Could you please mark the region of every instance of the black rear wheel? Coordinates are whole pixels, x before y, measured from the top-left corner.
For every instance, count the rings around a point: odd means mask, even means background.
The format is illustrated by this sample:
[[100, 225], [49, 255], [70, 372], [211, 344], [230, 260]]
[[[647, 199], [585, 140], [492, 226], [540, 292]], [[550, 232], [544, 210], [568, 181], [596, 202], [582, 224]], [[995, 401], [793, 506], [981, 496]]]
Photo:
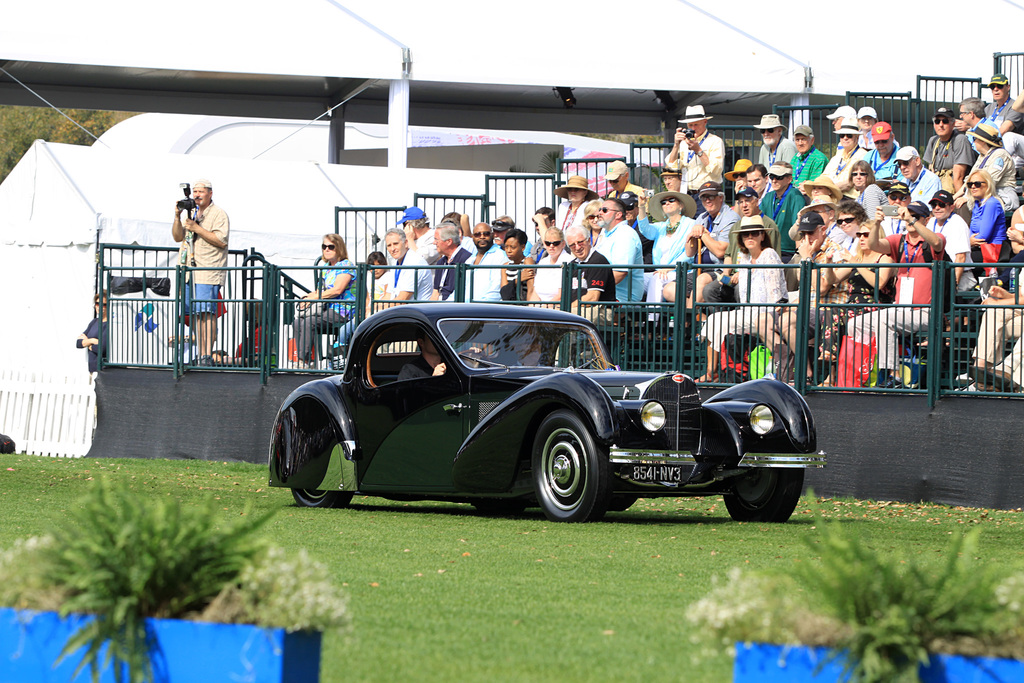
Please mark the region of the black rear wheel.
[[724, 501], [731, 516], [735, 521], [760, 522], [785, 522], [790, 518], [800, 497], [804, 479], [804, 470], [797, 468], [755, 468], [736, 480], [732, 492], [724, 494]]
[[329, 508], [342, 508], [348, 506], [353, 496], [353, 492], [297, 489], [292, 489], [293, 497], [297, 505], [304, 507]]

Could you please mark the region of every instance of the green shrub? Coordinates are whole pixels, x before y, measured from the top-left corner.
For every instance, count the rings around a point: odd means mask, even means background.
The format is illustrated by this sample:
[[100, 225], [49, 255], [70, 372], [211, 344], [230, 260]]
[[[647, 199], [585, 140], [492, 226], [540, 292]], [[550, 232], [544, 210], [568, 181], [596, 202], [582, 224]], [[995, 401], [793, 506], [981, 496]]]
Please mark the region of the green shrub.
[[978, 561], [978, 530], [954, 535], [940, 561], [876, 550], [861, 539], [852, 525], [817, 520], [822, 535], [806, 539], [809, 546], [821, 553], [821, 562], [800, 564], [791, 574], [745, 574], [732, 569], [726, 582], [689, 607], [687, 616], [693, 624], [730, 643], [757, 641], [831, 647], [844, 661], [853, 682], [918, 681], [918, 666], [929, 662], [930, 654], [940, 652], [969, 655], [1020, 656], [1024, 651], [1024, 575], [1005, 576], [997, 567]]
[[254, 518], [246, 514], [227, 524], [215, 511], [212, 497], [200, 506], [186, 507], [171, 498], [147, 498], [123, 485], [116, 487], [102, 480], [86, 495], [76, 510], [76, 523], [49, 536], [20, 542], [0, 556], [0, 603], [27, 609], [55, 609], [62, 614], [89, 613], [97, 616], [68, 639], [62, 657], [83, 647], [85, 655], [76, 672], [90, 665], [94, 681], [105, 666], [112, 665], [117, 680], [146, 681], [153, 679], [149, 653], [153, 645], [144, 623], [146, 618], [196, 618], [300, 630], [348, 625], [345, 600], [331, 584], [325, 566], [310, 560], [304, 551], [290, 559], [279, 549], [269, 547], [255, 534], [272, 515]]

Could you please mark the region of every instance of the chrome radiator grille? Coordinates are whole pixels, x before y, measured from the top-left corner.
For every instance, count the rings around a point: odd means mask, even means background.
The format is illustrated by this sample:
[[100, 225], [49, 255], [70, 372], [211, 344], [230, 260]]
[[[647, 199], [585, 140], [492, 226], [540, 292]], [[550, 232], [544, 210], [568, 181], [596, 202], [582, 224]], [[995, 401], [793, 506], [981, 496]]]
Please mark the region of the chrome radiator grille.
[[665, 406], [667, 419], [665, 431], [671, 450], [696, 451], [699, 446], [701, 431], [700, 415], [700, 401], [696, 386], [690, 378], [680, 375], [666, 375], [653, 381], [646, 389], [642, 398], [648, 400], [656, 400]]

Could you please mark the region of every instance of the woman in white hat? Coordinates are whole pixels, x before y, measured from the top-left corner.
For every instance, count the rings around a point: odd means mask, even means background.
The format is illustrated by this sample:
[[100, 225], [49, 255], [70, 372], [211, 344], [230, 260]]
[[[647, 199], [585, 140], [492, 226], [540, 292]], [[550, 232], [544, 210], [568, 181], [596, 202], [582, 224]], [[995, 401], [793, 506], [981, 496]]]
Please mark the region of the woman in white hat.
[[824, 172], [844, 194], [852, 198], [856, 198], [850, 175], [853, 163], [864, 158], [867, 154], [866, 150], [859, 147], [858, 142], [861, 132], [856, 118], [845, 118], [836, 133], [839, 139], [840, 147], [837, 153], [829, 162]]
[[570, 227], [585, 227], [583, 221], [584, 215], [581, 209], [587, 201], [598, 199], [598, 193], [590, 188], [586, 177], [575, 175], [569, 178], [566, 184], [554, 190], [554, 194], [562, 199], [556, 210], [556, 224], [563, 232]]
[[696, 212], [696, 203], [690, 195], [679, 192], [662, 192], [654, 195], [648, 203], [648, 208], [651, 220], [645, 233], [648, 238], [655, 240], [652, 250], [652, 265], [658, 266], [657, 270], [645, 278], [648, 302], [675, 301], [675, 287], [676, 263], [692, 261], [695, 250], [688, 236], [696, 221], [692, 219]]
[[[766, 306], [744, 306], [711, 314], [704, 323], [701, 336], [708, 343], [706, 372], [697, 382], [712, 382], [718, 379], [719, 352], [727, 334], [755, 333], [765, 339], [770, 334], [766, 327], [771, 316], [762, 314], [772, 305], [786, 298], [787, 292], [784, 272], [781, 268], [740, 269], [735, 275], [738, 302], [742, 304], [762, 304]], [[736, 264], [783, 265], [780, 256], [771, 246], [761, 216], [743, 217], [736, 230], [739, 240], [739, 250]]]

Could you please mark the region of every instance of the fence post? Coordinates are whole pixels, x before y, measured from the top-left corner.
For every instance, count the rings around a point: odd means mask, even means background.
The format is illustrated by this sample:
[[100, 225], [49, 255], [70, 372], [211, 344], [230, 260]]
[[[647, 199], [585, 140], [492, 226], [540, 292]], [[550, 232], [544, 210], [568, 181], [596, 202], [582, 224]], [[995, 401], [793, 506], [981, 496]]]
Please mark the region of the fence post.
[[[453, 292], [454, 301], [460, 303], [467, 301], [466, 280], [467, 267], [466, 263], [455, 264], [455, 288]], [[471, 295], [467, 298], [471, 301], [473, 297]]]
[[[800, 262], [799, 299], [797, 305], [797, 336], [795, 348], [793, 348], [793, 340], [788, 340], [793, 356], [794, 387], [800, 394], [805, 395], [807, 388], [807, 353], [810, 342], [808, 338], [810, 317], [811, 286], [817, 286], [815, 278], [821, 276], [812, 261], [805, 259]], [[815, 295], [816, 304], [820, 303]], [[786, 381], [784, 377], [779, 379]]]
[[[941, 345], [945, 314], [950, 311], [945, 310], [944, 303], [946, 299], [945, 292], [947, 269], [954, 264], [946, 261], [932, 261], [932, 292], [928, 330], [928, 364], [926, 374], [928, 385], [927, 392], [929, 408], [934, 408], [940, 393], [940, 385], [942, 350]], [[955, 285], [952, 294], [951, 302], [955, 297]], [[952, 283], [955, 278], [950, 278]]]
[[[676, 271], [677, 295], [673, 306], [674, 310], [674, 326], [672, 330], [673, 356], [673, 366], [675, 371], [687, 374], [684, 366], [687, 337], [684, 333], [686, 326], [687, 309], [685, 305], [686, 299], [686, 280], [688, 276], [689, 263], [677, 262], [675, 267]], [[695, 326], [691, 325], [692, 336], [695, 340], [697, 332]], [[692, 356], [696, 360], [696, 351]], [[689, 371], [693, 371], [693, 362]], [[678, 284], [683, 283], [681, 288]]]
[[277, 350], [277, 332], [276, 317], [278, 288], [276, 285], [278, 281], [276, 267], [268, 263], [264, 263], [263, 270], [264, 287], [261, 299], [261, 311], [259, 323], [261, 329], [260, 338], [261, 346], [259, 354], [254, 354], [259, 364], [261, 385], [267, 384], [272, 369], [273, 361], [276, 357], [276, 353], [272, 354], [272, 349]]

